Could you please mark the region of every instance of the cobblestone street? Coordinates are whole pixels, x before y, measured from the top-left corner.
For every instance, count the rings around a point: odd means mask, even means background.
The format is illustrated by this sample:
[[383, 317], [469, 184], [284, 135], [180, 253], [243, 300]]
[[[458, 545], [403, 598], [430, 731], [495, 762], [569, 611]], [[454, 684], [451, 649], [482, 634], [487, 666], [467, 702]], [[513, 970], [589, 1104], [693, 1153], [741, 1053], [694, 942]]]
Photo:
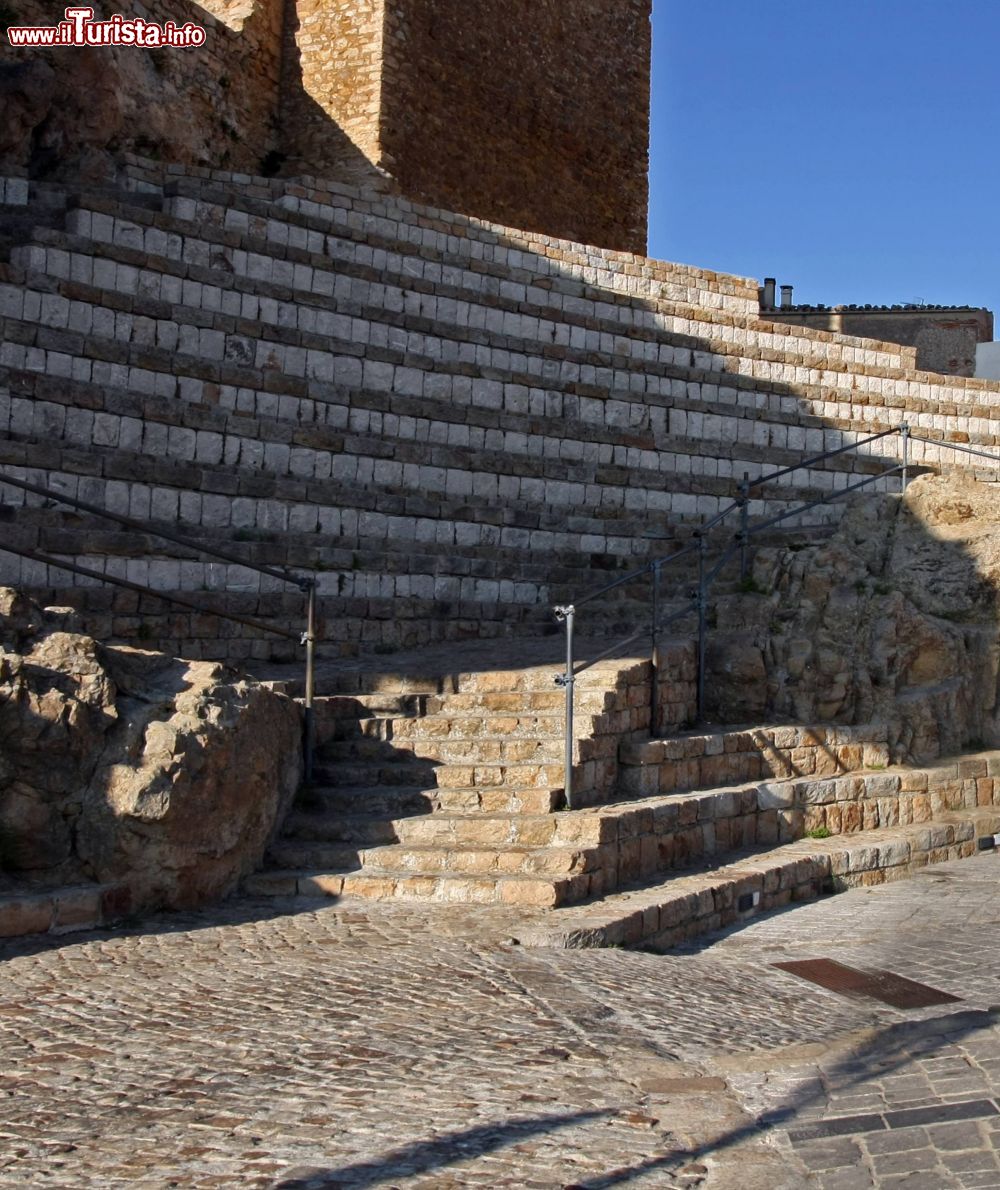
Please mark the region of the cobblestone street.
[[[203, 913], [159, 916], [122, 929], [7, 944], [0, 968], [0, 1184], [5, 1186], [522, 1187], [702, 1186], [728, 1188], [999, 1187], [1000, 1077], [998, 898], [1000, 863], [990, 856], [936, 867], [906, 882], [851, 892], [775, 915], [680, 953], [530, 950], [503, 944], [508, 917], [482, 910], [308, 902], [236, 901]], [[772, 964], [818, 958], [906, 977], [960, 999], [928, 1008], [899, 1010], [868, 996], [832, 992]]]

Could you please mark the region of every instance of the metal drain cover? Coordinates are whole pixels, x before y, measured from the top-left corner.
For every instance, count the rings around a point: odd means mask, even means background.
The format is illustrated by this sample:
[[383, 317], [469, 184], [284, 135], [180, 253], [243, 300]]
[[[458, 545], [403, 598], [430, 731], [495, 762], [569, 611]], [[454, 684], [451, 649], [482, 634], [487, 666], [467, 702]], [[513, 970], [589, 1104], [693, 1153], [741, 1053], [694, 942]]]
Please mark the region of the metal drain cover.
[[862, 971], [829, 959], [812, 959], [771, 964], [776, 967], [834, 992], [872, 998], [898, 1009], [915, 1009], [955, 1002], [961, 998], [886, 971]]

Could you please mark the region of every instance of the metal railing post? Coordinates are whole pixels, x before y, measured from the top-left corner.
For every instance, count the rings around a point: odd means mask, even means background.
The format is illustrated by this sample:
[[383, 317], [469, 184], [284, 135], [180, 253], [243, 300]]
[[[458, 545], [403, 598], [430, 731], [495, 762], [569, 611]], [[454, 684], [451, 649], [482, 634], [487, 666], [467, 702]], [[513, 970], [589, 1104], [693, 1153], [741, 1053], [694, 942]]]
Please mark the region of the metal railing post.
[[571, 604], [554, 608], [557, 618], [566, 624], [566, 669], [564, 674], [555, 676], [556, 684], [563, 686], [565, 693], [564, 785], [565, 809], [572, 809], [573, 758], [574, 698], [575, 677], [574, 670], [574, 631], [575, 607]]
[[311, 786], [313, 777], [315, 742], [314, 696], [315, 686], [316, 599], [316, 581], [311, 579], [302, 584], [307, 597], [306, 629], [302, 636], [302, 642], [306, 648], [306, 663], [304, 705], [304, 764], [303, 783], [307, 789]]
[[747, 578], [749, 566], [749, 497], [750, 485], [748, 472], [744, 472], [743, 479], [740, 485], [740, 499], [741, 503], [740, 514], [740, 533], [741, 551], [740, 574], [742, 581]]
[[901, 426], [902, 442], [902, 492], [906, 492], [908, 484], [909, 448], [910, 427], [905, 423]]
[[698, 666], [697, 689], [697, 718], [699, 723], [703, 723], [705, 715], [705, 685], [707, 597], [705, 567], [707, 540], [703, 537], [699, 537], [698, 566]]
[[660, 666], [659, 643], [660, 623], [660, 569], [661, 565], [659, 561], [651, 563], [652, 575], [652, 609], [651, 642], [652, 646], [651, 663], [650, 734], [651, 738], [657, 738], [659, 734], [659, 688]]

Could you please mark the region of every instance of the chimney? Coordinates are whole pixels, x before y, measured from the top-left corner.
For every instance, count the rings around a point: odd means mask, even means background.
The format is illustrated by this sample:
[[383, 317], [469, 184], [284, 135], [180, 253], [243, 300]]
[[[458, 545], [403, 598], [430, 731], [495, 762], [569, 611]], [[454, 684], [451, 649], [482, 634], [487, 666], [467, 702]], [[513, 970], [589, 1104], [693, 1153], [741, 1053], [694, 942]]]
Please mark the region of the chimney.
[[793, 304], [793, 286], [785, 284], [780, 287], [781, 291], [781, 309], [790, 309]]
[[764, 295], [762, 308], [766, 310], [771, 310], [775, 309], [775, 302], [776, 282], [776, 278], [765, 278], [764, 285]]

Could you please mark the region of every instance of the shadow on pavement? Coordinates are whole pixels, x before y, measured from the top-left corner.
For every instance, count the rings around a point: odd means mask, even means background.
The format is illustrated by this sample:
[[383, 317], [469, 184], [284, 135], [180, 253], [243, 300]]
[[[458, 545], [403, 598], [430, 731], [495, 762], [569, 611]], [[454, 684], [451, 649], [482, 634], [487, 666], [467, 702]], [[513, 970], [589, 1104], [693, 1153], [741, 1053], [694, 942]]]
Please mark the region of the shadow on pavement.
[[[568, 1190], [603, 1190], [637, 1180], [654, 1170], [694, 1162], [720, 1153], [742, 1143], [762, 1139], [771, 1129], [787, 1130], [805, 1108], [826, 1097], [827, 1088], [831, 1083], [839, 1090], [865, 1083], [871, 1078], [883, 1078], [906, 1066], [916, 1053], [929, 1055], [942, 1046], [956, 1044], [965, 1037], [984, 1028], [995, 1027], [1000, 1020], [999, 1007], [950, 1013], [919, 1021], [905, 1021], [883, 1028], [873, 1037], [868, 1037], [826, 1071], [825, 1085], [811, 1093], [796, 1096], [740, 1126], [723, 1132], [713, 1139], [680, 1153], [675, 1152], [647, 1159], [636, 1165], [573, 1184]], [[879, 1109], [869, 1109], [862, 1118], [853, 1112], [840, 1118], [853, 1120], [881, 1116]], [[850, 1136], [851, 1132], [833, 1123], [830, 1135]], [[809, 1124], [818, 1124], [838, 1118], [809, 1117]], [[941, 1123], [947, 1119], [946, 1109], [957, 1105], [941, 1103]], [[880, 1124], [869, 1131], [884, 1131], [884, 1124]], [[866, 1131], [859, 1126], [855, 1132]]]
[[320, 1190], [327, 1187], [344, 1187], [361, 1188], [385, 1184], [386, 1179], [423, 1174], [491, 1152], [530, 1137], [613, 1115], [613, 1111], [606, 1109], [562, 1115], [517, 1118], [501, 1123], [483, 1125], [460, 1132], [447, 1133], [432, 1140], [416, 1142], [389, 1152], [380, 1158], [335, 1169], [315, 1169], [299, 1171], [275, 1184], [276, 1190]]

